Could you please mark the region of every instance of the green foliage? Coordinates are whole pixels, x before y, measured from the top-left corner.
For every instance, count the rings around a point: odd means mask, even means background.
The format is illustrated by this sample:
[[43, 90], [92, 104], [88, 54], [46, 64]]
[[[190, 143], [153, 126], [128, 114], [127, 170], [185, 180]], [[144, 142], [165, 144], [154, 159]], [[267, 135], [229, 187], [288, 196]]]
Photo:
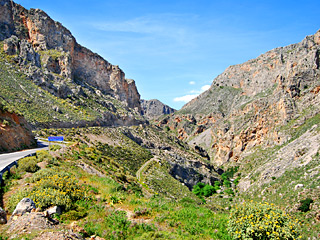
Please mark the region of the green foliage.
[[224, 186], [229, 188], [230, 186], [231, 188], [231, 182], [228, 180], [224, 180], [223, 183]]
[[200, 182], [197, 183], [197, 184], [193, 186], [192, 192], [198, 196], [201, 197], [199, 196], [203, 196], [203, 189], [205, 185], [204, 183]]
[[[229, 235], [226, 230], [227, 219], [226, 215], [222, 214], [215, 213], [209, 209], [198, 205], [186, 202], [182, 205], [172, 204], [165, 204], [160, 200], [161, 215], [156, 219], [158, 223], [164, 224], [165, 223], [169, 225], [173, 232], [174, 232], [178, 235], [173, 239], [217, 239], [222, 240], [231, 239]], [[157, 210], [155, 206], [153, 206], [153, 210]]]
[[219, 181], [215, 181], [214, 183], [214, 187], [216, 191], [219, 189], [220, 189], [221, 183]]
[[6, 240], [10, 238], [8, 237], [4, 237], [0, 235], [0, 240]]
[[150, 213], [150, 209], [144, 208], [142, 208], [138, 207], [140, 208], [135, 208], [134, 211], [134, 217], [146, 216], [150, 215], [151, 211]]
[[233, 239], [254, 239], [258, 240], [277, 239], [286, 239], [290, 240], [297, 239], [300, 235], [300, 228], [298, 220], [294, 220], [288, 215], [279, 209], [272, 204], [250, 202], [235, 206], [231, 211], [228, 226], [228, 231]]
[[47, 150], [40, 150], [36, 152], [36, 156], [38, 160], [38, 162], [47, 161], [53, 160], [51, 159], [53, 158]]
[[2, 124], [5, 126], [10, 126], [10, 122], [5, 119], [2, 121]]
[[233, 177], [236, 172], [238, 171], [239, 167], [237, 166], [229, 168], [221, 175], [222, 180], [228, 180]]
[[61, 149], [62, 147], [59, 145], [50, 145], [50, 151], [56, 151]]
[[205, 185], [203, 189], [203, 194], [205, 197], [209, 197], [213, 195], [216, 191], [214, 187], [210, 185]]
[[59, 218], [59, 219], [63, 221], [68, 220], [76, 221], [87, 216], [87, 214], [85, 210], [86, 209], [80, 208], [75, 209], [77, 210], [71, 210], [67, 212], [62, 214]]
[[239, 183], [240, 179], [240, 178], [241, 177], [237, 177], [234, 181], [235, 182], [233, 182], [236, 187]]
[[126, 216], [126, 212], [122, 211], [113, 211], [106, 214], [102, 222], [97, 223], [92, 221], [88, 222], [83, 226], [89, 236], [94, 235], [102, 236], [106, 239], [114, 240], [117, 239], [130, 239], [137, 234], [138, 236], [145, 232], [154, 231], [152, 227], [144, 224], [134, 225], [130, 227], [131, 223]]
[[19, 171], [28, 172], [34, 173], [35, 172], [39, 170], [40, 168], [37, 164], [37, 162], [36, 157], [25, 157], [27, 158], [20, 159], [18, 163], [18, 167]]
[[310, 210], [310, 206], [312, 202], [313, 204], [313, 199], [309, 198], [307, 198], [305, 199], [300, 201], [300, 205], [301, 204], [298, 209], [299, 211], [304, 212], [308, 212]]
[[192, 192], [198, 196], [200, 198], [204, 196], [205, 197], [209, 197], [213, 195], [216, 191], [215, 187], [211, 186], [212, 185], [205, 184], [201, 182], [200, 182], [193, 186]]
[[[62, 176], [59, 174], [52, 175], [52, 172], [48, 171], [42, 171], [39, 175], [35, 176], [31, 181], [35, 181], [35, 183], [32, 188], [33, 189], [22, 190], [11, 196], [9, 202], [9, 209], [12, 210], [22, 198], [27, 197], [31, 198], [35, 203], [38, 208], [44, 209], [48, 207], [57, 205], [61, 207], [66, 210], [70, 210], [76, 201], [85, 197], [86, 197], [86, 190], [83, 186], [79, 185], [75, 177], [66, 176]], [[41, 178], [39, 179], [40, 176], [44, 176], [47, 175], [47, 177]]]
[[230, 188], [227, 188], [224, 192], [229, 195], [234, 195], [234, 191]]
[[11, 211], [11, 214], [14, 210], [16, 206], [23, 198], [28, 197], [28, 196], [30, 193], [31, 192], [30, 189], [24, 189], [26, 190], [21, 190], [16, 192], [10, 196], [7, 207], [10, 213]]
[[33, 174], [32, 177], [28, 178], [27, 181], [33, 183], [41, 180], [42, 179], [47, 179], [52, 176], [57, 175], [61, 177], [68, 177], [71, 175], [68, 173], [57, 170], [59, 169], [50, 168], [52, 169], [44, 168], [46, 169], [41, 169], [41, 170]]
[[65, 192], [59, 189], [51, 188], [47, 187], [43, 187], [39, 189], [35, 189], [27, 196], [32, 199], [33, 199], [37, 207], [38, 208], [45, 209], [51, 206], [59, 206], [67, 210], [71, 208], [73, 203], [72, 202], [71, 197]]

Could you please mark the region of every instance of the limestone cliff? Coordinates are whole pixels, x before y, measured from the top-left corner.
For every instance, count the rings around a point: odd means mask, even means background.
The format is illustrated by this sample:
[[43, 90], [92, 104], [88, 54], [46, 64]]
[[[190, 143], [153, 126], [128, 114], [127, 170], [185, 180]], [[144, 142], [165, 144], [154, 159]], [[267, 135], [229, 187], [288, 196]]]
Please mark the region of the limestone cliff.
[[149, 118], [152, 118], [157, 117], [162, 115], [174, 113], [176, 110], [172, 108], [167, 105], [163, 104], [163, 103], [156, 99], [146, 100], [141, 99], [141, 103], [142, 113], [143, 115]]
[[291, 134], [283, 130], [287, 124], [292, 124], [292, 128], [299, 128], [309, 119], [320, 113], [320, 100], [319, 96], [320, 82], [319, 57], [320, 51], [320, 30], [315, 35], [307, 36], [302, 42], [285, 47], [275, 49], [245, 63], [228, 67], [225, 71], [214, 80], [210, 89], [188, 103], [172, 117], [167, 117], [160, 120], [159, 125], [166, 126], [177, 133], [179, 138], [189, 142], [191, 146], [200, 146], [208, 151], [212, 162], [220, 165], [230, 162], [245, 161], [247, 155], [258, 147], [265, 148], [283, 144], [293, 138]]
[[27, 10], [20, 5], [8, 0], [0, 0], [0, 41], [3, 41], [3, 50], [27, 77], [43, 89], [59, 98], [75, 100], [79, 100], [78, 105], [84, 105], [84, 99], [101, 98], [98, 102], [103, 105], [108, 105], [110, 110], [117, 108], [111, 99], [114, 99], [124, 104], [127, 109], [129, 108], [138, 113], [141, 111], [140, 102], [140, 96], [137, 90], [134, 80], [125, 78], [124, 72], [117, 66], [111, 64], [100, 56], [79, 44], [67, 28], [58, 22], [51, 19], [44, 11], [37, 9], [33, 9]]

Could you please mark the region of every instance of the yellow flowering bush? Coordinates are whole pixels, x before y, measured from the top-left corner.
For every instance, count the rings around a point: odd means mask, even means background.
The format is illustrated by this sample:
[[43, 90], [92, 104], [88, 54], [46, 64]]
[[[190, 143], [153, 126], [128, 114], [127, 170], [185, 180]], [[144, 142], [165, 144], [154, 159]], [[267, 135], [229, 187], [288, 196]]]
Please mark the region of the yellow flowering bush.
[[49, 178], [47, 177], [53, 176], [58, 174], [60, 177], [69, 176], [70, 176], [70, 174], [63, 172], [59, 171], [59, 169], [57, 168], [45, 168], [43, 169], [42, 169], [33, 174], [31, 177], [26, 179], [29, 182], [34, 183], [41, 180], [42, 179]]
[[75, 177], [65, 176], [61, 176], [57, 174], [55, 175], [46, 177], [36, 182], [34, 188], [39, 190], [44, 189], [55, 189], [60, 191], [64, 193], [73, 201], [75, 201], [80, 199], [85, 196], [84, 195], [84, 189], [82, 189], [80, 185], [79, 186]]
[[277, 208], [272, 204], [266, 203], [260, 203], [250, 202], [234, 206], [230, 213], [230, 217], [228, 225], [228, 231], [233, 239], [247, 239], [245, 240], [253, 239], [258, 240], [279, 239], [283, 239], [292, 240], [300, 238], [299, 226], [298, 219], [295, 220], [281, 210]]
[[40, 168], [37, 164], [36, 158], [34, 157], [26, 157], [20, 160], [19, 159], [18, 166], [18, 170], [21, 171], [25, 172], [29, 172], [33, 173], [39, 170]]
[[45, 209], [51, 206], [60, 206], [67, 210], [71, 208], [72, 206], [72, 202], [69, 195], [67, 195], [67, 193], [60, 190], [59, 189], [43, 188], [44, 189], [35, 190], [31, 192], [28, 196], [29, 198], [33, 199], [35, 203], [37, 208]]
[[57, 174], [53, 175], [49, 174], [45, 177], [37, 180], [33, 179], [35, 183], [31, 189], [27, 190], [23, 190], [18, 192], [12, 196], [9, 201], [9, 208], [12, 212], [15, 207], [22, 198], [27, 197], [31, 198], [35, 203], [37, 208], [45, 209], [51, 206], [59, 206], [66, 210], [71, 209], [73, 205], [76, 201], [86, 197], [87, 190], [82, 186], [78, 182], [75, 177], [62, 174]]

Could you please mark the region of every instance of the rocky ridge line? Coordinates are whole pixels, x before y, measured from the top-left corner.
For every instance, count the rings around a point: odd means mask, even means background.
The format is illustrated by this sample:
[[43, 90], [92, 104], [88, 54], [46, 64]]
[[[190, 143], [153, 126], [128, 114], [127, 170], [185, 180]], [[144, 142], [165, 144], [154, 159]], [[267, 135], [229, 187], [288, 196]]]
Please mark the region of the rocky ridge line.
[[154, 118], [163, 115], [174, 113], [176, 110], [166, 105], [160, 101], [156, 99], [146, 100], [141, 99], [140, 102], [141, 103], [142, 115], [143, 115], [149, 118]]

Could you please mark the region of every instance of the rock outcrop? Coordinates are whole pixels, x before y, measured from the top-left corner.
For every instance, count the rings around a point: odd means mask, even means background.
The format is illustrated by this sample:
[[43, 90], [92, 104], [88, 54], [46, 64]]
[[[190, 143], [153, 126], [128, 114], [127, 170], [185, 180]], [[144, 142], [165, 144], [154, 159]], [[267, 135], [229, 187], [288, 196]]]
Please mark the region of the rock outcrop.
[[30, 127], [24, 118], [15, 113], [11, 113], [3, 109], [0, 104], [0, 152], [6, 152], [14, 150], [27, 148], [29, 147], [36, 146], [36, 141], [31, 131]]
[[[21, 45], [19, 50], [29, 48], [28, 43], [30, 43], [35, 52], [43, 56], [43, 64], [48, 73], [54, 73], [60, 75], [60, 80], [67, 79], [71, 79], [74, 81], [79, 81], [94, 87], [105, 93], [109, 94], [118, 99], [127, 103], [130, 108], [140, 107], [140, 97], [133, 80], [126, 79], [123, 71], [117, 66], [112, 65], [97, 54], [78, 44], [68, 29], [64, 27], [59, 23], [51, 19], [44, 11], [37, 9], [33, 9], [27, 10], [21, 6], [10, 1], [1, 1], [8, 3], [2, 4], [2, 13], [6, 11], [7, 16], [1, 23], [10, 26], [16, 26], [12, 32], [21, 39]], [[56, 51], [58, 56], [52, 56], [49, 51]]]
[[[2, 41], [3, 50], [11, 60], [6, 65], [14, 63], [27, 78], [32, 81], [44, 90], [61, 99], [72, 101], [76, 106], [92, 108], [100, 116], [93, 121], [98, 121], [100, 125], [118, 125], [110, 122], [118, 122], [125, 125], [133, 115], [139, 115], [141, 111], [140, 100], [140, 95], [136, 87], [134, 79], [126, 79], [124, 72], [117, 66], [110, 63], [97, 54], [80, 45], [69, 31], [62, 24], [51, 19], [44, 11], [37, 9], [33, 9], [27, 10], [20, 5], [8, 0], [0, 0], [0, 41]], [[125, 111], [130, 111], [134, 113], [125, 114]], [[105, 110], [99, 109], [99, 105], [106, 109]], [[120, 102], [120, 106], [114, 100]], [[119, 109], [121, 108], [125, 108], [124, 111]]]
[[164, 104], [160, 101], [156, 99], [149, 100], [145, 100], [141, 99], [141, 107], [142, 115], [143, 115], [149, 118], [154, 118], [162, 115], [174, 113], [176, 110]]
[[36, 209], [36, 206], [32, 199], [28, 198], [23, 198], [17, 205], [15, 209], [12, 214], [11, 218], [15, 216], [21, 216], [27, 213], [30, 213], [31, 211]]
[[179, 139], [189, 142], [190, 146], [197, 145], [208, 151], [212, 163], [221, 165], [230, 162], [241, 162], [255, 147], [270, 147], [287, 142], [292, 136], [289, 132], [283, 130], [285, 125], [290, 124], [295, 128], [303, 125], [309, 119], [320, 113], [320, 100], [319, 96], [320, 76], [319, 64], [320, 46], [320, 30], [316, 34], [306, 37], [302, 42], [285, 47], [275, 49], [245, 63], [228, 67], [225, 71], [214, 80], [209, 90], [205, 92], [187, 104], [177, 113], [158, 122], [159, 126], [165, 126], [171, 129], [177, 129]]
[[7, 214], [5, 210], [3, 210], [0, 206], [0, 224], [6, 224], [7, 222]]

